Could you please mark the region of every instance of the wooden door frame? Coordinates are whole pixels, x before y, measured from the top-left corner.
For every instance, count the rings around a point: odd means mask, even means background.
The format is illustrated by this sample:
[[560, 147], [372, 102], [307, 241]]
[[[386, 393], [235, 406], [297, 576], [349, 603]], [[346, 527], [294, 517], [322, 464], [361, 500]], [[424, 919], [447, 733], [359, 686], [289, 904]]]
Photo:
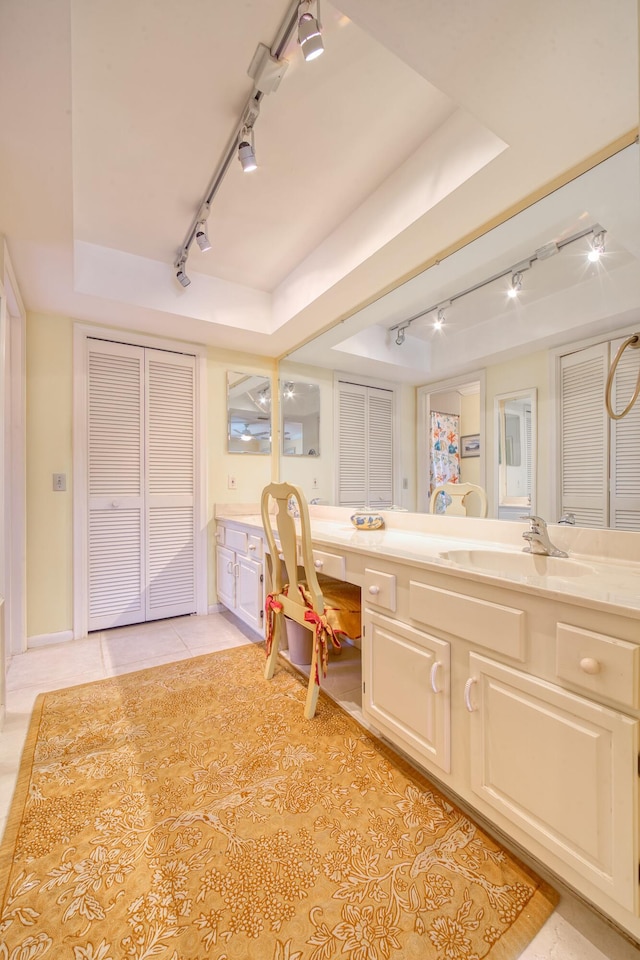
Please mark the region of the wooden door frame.
[[197, 344], [180, 342], [132, 333], [126, 331], [76, 323], [73, 332], [73, 635], [74, 639], [86, 637], [89, 621], [88, 596], [88, 428], [87, 419], [88, 397], [88, 364], [87, 339], [99, 339], [195, 356], [195, 406], [196, 428], [194, 512], [196, 533], [195, 544], [196, 574], [196, 614], [208, 613], [208, 597], [206, 499], [206, 420], [207, 404], [206, 347]]

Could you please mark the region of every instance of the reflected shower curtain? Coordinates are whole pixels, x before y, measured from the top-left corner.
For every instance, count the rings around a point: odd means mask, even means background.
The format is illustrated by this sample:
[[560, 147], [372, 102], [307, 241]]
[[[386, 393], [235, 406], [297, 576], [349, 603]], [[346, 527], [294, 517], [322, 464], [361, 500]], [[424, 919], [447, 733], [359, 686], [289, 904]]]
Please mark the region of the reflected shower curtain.
[[[437, 487], [449, 482], [456, 483], [460, 480], [459, 432], [460, 420], [459, 415], [431, 411], [430, 438], [430, 493]], [[442, 494], [436, 500], [436, 513], [444, 513], [446, 503], [442, 499], [446, 496]]]

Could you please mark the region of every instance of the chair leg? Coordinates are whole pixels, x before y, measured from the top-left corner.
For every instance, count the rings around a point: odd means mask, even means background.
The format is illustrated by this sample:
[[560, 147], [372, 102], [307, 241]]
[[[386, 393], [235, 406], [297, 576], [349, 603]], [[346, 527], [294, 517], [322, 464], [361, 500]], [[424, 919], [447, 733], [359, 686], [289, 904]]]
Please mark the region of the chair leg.
[[274, 613], [274, 624], [271, 650], [266, 662], [264, 675], [265, 679], [269, 680], [273, 677], [278, 657], [279, 645], [283, 622], [283, 613]]
[[312, 719], [315, 714], [319, 692], [319, 685], [316, 681], [317, 669], [317, 651], [314, 637], [312, 660], [310, 668], [310, 674], [304, 713], [305, 719]]

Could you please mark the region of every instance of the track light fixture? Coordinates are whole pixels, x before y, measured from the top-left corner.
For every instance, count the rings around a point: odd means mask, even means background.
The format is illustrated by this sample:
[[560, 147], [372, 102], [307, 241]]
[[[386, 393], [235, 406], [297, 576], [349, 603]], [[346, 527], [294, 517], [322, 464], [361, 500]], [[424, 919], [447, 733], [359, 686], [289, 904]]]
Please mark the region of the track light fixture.
[[191, 282], [185, 271], [186, 258], [181, 258], [176, 264], [176, 277], [179, 282], [183, 287], [187, 287]]
[[435, 330], [441, 330], [444, 324], [445, 319], [444, 308], [439, 308], [435, 319], [433, 325]]
[[258, 168], [255, 155], [253, 128], [249, 129], [246, 126], [242, 131], [238, 146], [238, 158], [244, 173], [251, 172]]
[[206, 221], [201, 219], [197, 226], [195, 237], [197, 243], [201, 251], [205, 252], [209, 251], [212, 247], [208, 237]]
[[405, 342], [406, 332], [410, 324], [406, 322], [405, 324], [397, 328], [397, 333], [395, 343], [399, 346]]
[[507, 296], [511, 299], [515, 299], [520, 291], [522, 287], [522, 272], [516, 272], [512, 274], [511, 280], [511, 284], [507, 291]]
[[319, 0], [316, 0], [316, 16], [315, 18], [309, 10], [310, 4], [310, 0], [305, 0], [301, 7], [306, 4], [307, 10], [300, 15], [298, 23], [298, 41], [301, 47], [305, 61], [310, 61], [321, 55], [324, 51], [324, 46], [321, 34], [320, 16], [319, 7]]
[[404, 342], [407, 330], [413, 322], [437, 311], [433, 324], [435, 329], [441, 329], [445, 318], [444, 311], [454, 302], [478, 290], [510, 276], [510, 285], [507, 290], [508, 298], [516, 298], [522, 287], [523, 273], [532, 267], [534, 262], [544, 260], [556, 255], [565, 247], [589, 236], [593, 236], [588, 259], [596, 262], [604, 252], [606, 231], [599, 224], [595, 224], [559, 241], [550, 241], [537, 249], [529, 257], [478, 282], [452, 295], [448, 301], [434, 304], [408, 318], [389, 327], [389, 332], [397, 332], [396, 342], [399, 346]]
[[[296, 34], [305, 60], [313, 60], [325, 50], [321, 34], [320, 11], [320, 0], [290, 0], [287, 10], [271, 44], [259, 43], [253, 56], [247, 72], [253, 81], [253, 88], [238, 121], [214, 170], [199, 209], [192, 221], [178, 254], [178, 259], [175, 263], [178, 278], [184, 287], [191, 283], [185, 273], [185, 265], [192, 244], [195, 240], [203, 251], [210, 249], [206, 228], [206, 222], [211, 205], [236, 155], [245, 173], [257, 169], [253, 128], [259, 113], [261, 100], [277, 89], [288, 66], [285, 54]], [[315, 17], [310, 11], [315, 1]]]
[[588, 254], [588, 260], [591, 262], [595, 262], [599, 261], [600, 257], [605, 251], [605, 235], [606, 231], [602, 230], [594, 234], [591, 247], [591, 248]]

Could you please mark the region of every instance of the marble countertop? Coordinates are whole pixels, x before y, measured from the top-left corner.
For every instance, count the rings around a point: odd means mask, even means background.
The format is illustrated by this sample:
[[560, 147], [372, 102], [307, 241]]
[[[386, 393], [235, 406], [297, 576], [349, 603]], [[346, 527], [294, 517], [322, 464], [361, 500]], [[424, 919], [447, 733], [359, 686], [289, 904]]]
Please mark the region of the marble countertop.
[[[588, 543], [583, 532], [554, 527], [550, 530], [551, 540], [570, 554], [567, 560], [529, 554], [523, 551], [522, 534], [527, 525], [500, 521], [475, 521], [465, 518], [428, 517], [412, 514], [385, 515], [386, 527], [379, 530], [356, 529], [349, 520], [351, 511], [337, 508], [310, 508], [313, 541], [315, 546], [352, 551], [375, 557], [393, 558], [437, 572], [448, 572], [462, 578], [503, 586], [600, 609], [640, 619], [640, 563], [623, 555], [629, 550], [622, 549], [620, 557], [578, 552], [565, 541], [573, 539], [576, 545]], [[229, 514], [218, 514], [217, 518], [262, 530], [262, 520], [259, 514]], [[599, 530], [592, 541], [599, 545]], [[564, 540], [559, 542], [558, 531]]]

